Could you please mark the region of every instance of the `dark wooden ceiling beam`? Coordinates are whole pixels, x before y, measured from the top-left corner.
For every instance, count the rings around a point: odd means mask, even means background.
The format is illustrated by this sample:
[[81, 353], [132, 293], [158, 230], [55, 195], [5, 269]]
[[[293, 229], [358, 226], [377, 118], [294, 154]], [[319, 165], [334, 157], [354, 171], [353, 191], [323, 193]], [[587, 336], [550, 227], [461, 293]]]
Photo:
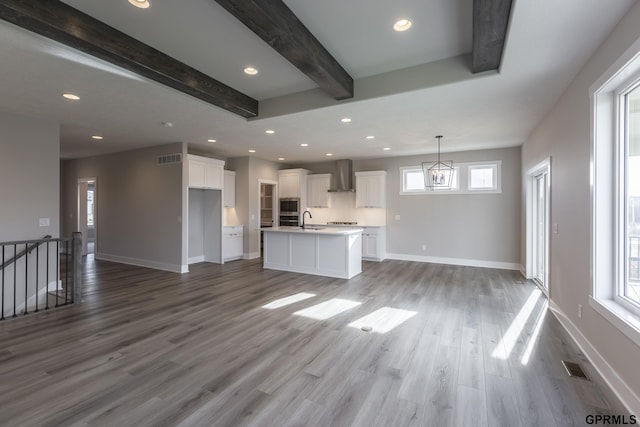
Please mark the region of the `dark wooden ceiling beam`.
[[472, 72], [477, 73], [490, 70], [498, 69], [500, 65], [507, 33], [508, 26], [511, 10], [512, 0], [474, 0], [473, 7], [473, 41], [472, 64]]
[[258, 101], [151, 47], [62, 2], [55, 0], [3, 0], [0, 4], [0, 18], [13, 24], [94, 56], [145, 77], [246, 118], [258, 116]]
[[301, 71], [318, 84], [320, 88], [337, 100], [353, 98], [353, 79], [287, 6], [282, 0], [214, 0]]

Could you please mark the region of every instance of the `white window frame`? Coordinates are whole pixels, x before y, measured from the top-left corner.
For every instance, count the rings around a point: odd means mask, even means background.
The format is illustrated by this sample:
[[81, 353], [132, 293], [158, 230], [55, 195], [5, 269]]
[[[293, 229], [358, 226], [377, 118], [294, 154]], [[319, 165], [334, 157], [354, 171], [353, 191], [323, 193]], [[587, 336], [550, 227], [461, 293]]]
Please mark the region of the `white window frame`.
[[[502, 193], [501, 180], [501, 166], [502, 160], [497, 161], [487, 162], [479, 162], [468, 164], [467, 169], [467, 174], [468, 178], [467, 183], [467, 191], [475, 193]], [[474, 188], [472, 185], [471, 171], [475, 169], [489, 169], [490, 167], [493, 171], [493, 176], [494, 184], [492, 188]]]
[[620, 226], [625, 213], [621, 211], [621, 202], [620, 197], [624, 197], [620, 183], [622, 154], [619, 149], [625, 135], [621, 115], [624, 111], [621, 107], [620, 96], [632, 87], [634, 82], [640, 81], [640, 39], [638, 39], [609, 68], [589, 89], [591, 105], [591, 159], [590, 163], [591, 183], [591, 263], [591, 293], [589, 301], [590, 306], [630, 339], [640, 346], [640, 310], [625, 301], [619, 296], [621, 283], [620, 268], [621, 257], [625, 254], [620, 247]]
[[627, 193], [625, 175], [627, 163], [628, 132], [627, 119], [627, 111], [625, 101], [625, 96], [632, 91], [640, 86], [640, 72], [631, 76], [615, 94], [617, 100], [616, 117], [618, 130], [615, 147], [616, 161], [616, 233], [616, 265], [615, 278], [616, 288], [613, 295], [615, 301], [626, 309], [630, 311], [640, 319], [640, 303], [633, 301], [625, 295], [626, 281], [627, 241]]
[[[423, 173], [422, 166], [404, 166], [399, 168], [400, 180], [400, 195], [431, 195], [492, 194], [502, 193], [501, 176], [501, 170], [502, 160], [491, 160], [493, 161], [470, 162], [454, 162], [454, 170], [457, 175], [457, 187], [449, 189], [425, 188], [421, 190], [406, 190], [406, 172], [418, 172]], [[495, 167], [495, 187], [491, 189], [474, 189], [470, 188], [470, 170], [474, 168], [480, 168]]]
[[454, 172], [457, 176], [454, 180], [457, 186], [450, 189], [444, 188], [424, 188], [420, 190], [405, 190], [406, 176], [406, 172], [420, 172], [423, 176], [423, 183], [424, 181], [424, 172], [422, 166], [412, 166], [400, 167], [400, 195], [422, 195], [445, 194], [456, 194], [460, 192], [460, 167], [454, 164]]

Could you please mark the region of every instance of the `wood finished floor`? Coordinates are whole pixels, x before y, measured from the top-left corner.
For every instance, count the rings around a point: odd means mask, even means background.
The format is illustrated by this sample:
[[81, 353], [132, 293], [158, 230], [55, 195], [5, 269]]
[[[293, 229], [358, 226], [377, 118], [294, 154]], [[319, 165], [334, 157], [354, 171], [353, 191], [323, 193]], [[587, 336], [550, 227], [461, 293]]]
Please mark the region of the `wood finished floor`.
[[[518, 272], [398, 261], [364, 263], [362, 275], [347, 280], [263, 270], [259, 259], [218, 265], [194, 264], [190, 273], [182, 275], [105, 262], [86, 263], [84, 304], [40, 315], [0, 323], [0, 425], [5, 426], [423, 426], [583, 426], [587, 414], [622, 414], [621, 406], [595, 383], [566, 377], [560, 359], [582, 362], [590, 375], [596, 374], [550, 313], [543, 315], [544, 298], [536, 298], [536, 287], [529, 282], [520, 285]], [[415, 315], [387, 333], [364, 332], [347, 324], [383, 307], [416, 311]], [[335, 298], [357, 301], [362, 304], [322, 321], [292, 313]], [[261, 308], [266, 303], [301, 292], [313, 293], [314, 297], [276, 309]], [[540, 335], [527, 360], [523, 360], [535, 331]]]

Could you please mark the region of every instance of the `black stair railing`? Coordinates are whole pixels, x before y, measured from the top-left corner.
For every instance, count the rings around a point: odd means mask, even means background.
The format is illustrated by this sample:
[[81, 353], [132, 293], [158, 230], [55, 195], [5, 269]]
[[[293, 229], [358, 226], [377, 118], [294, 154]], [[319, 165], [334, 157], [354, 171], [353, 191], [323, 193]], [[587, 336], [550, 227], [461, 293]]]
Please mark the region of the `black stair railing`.
[[82, 256], [81, 249], [82, 240], [81, 233], [74, 233], [72, 238], [54, 238], [50, 236], [37, 240], [16, 241], [0, 243], [1, 252], [0, 277], [0, 321], [9, 316], [13, 318], [24, 315], [67, 305], [80, 301]]

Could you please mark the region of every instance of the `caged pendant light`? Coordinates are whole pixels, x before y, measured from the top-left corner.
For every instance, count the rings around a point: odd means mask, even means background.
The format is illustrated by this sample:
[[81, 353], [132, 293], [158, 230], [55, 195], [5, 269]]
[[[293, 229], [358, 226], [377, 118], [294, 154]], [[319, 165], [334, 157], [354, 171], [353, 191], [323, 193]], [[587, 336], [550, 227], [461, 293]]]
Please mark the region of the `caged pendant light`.
[[440, 149], [442, 134], [435, 137], [438, 141], [438, 154], [436, 162], [423, 162], [422, 166], [426, 188], [434, 190], [445, 189], [451, 189], [454, 168], [452, 160], [441, 161]]

